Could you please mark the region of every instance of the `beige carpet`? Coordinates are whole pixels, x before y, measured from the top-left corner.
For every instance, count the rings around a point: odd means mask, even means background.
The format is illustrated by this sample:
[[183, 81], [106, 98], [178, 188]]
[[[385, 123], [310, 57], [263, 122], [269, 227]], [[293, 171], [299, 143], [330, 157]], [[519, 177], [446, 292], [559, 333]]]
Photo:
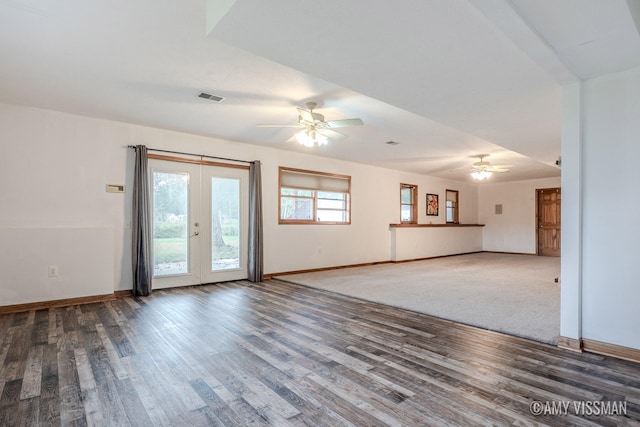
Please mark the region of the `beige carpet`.
[[407, 309], [467, 324], [553, 344], [557, 343], [560, 320], [560, 285], [553, 280], [560, 275], [560, 258], [488, 253], [479, 253], [395, 264], [384, 264], [289, 275], [277, 276], [278, 279], [305, 285], [384, 304]]

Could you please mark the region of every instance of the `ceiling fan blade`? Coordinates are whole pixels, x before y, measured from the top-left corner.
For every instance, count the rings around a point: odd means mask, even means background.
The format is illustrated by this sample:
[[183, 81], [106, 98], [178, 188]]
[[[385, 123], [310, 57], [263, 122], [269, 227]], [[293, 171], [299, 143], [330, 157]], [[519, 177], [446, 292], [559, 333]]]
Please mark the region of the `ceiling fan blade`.
[[304, 127], [298, 124], [293, 125], [283, 124], [258, 124], [257, 127], [268, 128], [297, 128]]
[[335, 128], [353, 126], [359, 126], [363, 125], [363, 121], [359, 118], [351, 118], [353, 119], [335, 120], [327, 121], [326, 124], [328, 127]]
[[495, 168], [491, 167], [486, 169], [487, 172], [492, 172], [500, 173], [509, 172], [509, 169], [499, 168]]
[[312, 123], [315, 121], [314, 118], [313, 114], [309, 111], [299, 108], [297, 108], [299, 115], [304, 121]]
[[346, 136], [340, 133], [327, 128], [316, 128], [316, 132], [328, 138], [333, 139], [341, 139], [346, 138]]

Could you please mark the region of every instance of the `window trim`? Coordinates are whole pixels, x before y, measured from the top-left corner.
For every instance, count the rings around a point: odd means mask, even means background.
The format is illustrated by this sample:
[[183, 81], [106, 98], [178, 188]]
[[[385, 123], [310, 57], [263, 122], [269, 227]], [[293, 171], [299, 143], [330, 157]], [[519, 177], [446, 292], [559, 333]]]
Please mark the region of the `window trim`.
[[[457, 190], [445, 189], [445, 219], [446, 223], [451, 224], [459, 224], [459, 208], [460, 204], [459, 191]], [[453, 208], [454, 217], [452, 222], [448, 220], [448, 212], [449, 207], [447, 205], [449, 201], [448, 196], [450, 192], [456, 194], [456, 198], [455, 205]]]
[[[418, 224], [418, 185], [402, 183], [400, 183], [400, 223], [407, 224]], [[406, 188], [411, 189], [411, 203], [409, 204], [402, 202], [402, 190]], [[402, 210], [403, 206], [411, 206], [411, 218], [406, 221], [402, 219]]]
[[[278, 224], [299, 224], [316, 225], [351, 225], [351, 176], [332, 173], [323, 172], [294, 168], [280, 166], [278, 170]], [[345, 206], [347, 221], [317, 221], [318, 203], [318, 191], [333, 192], [328, 190], [320, 190], [312, 188], [297, 188], [303, 190], [308, 190], [313, 191], [313, 219], [309, 220], [295, 219], [282, 219], [282, 171], [293, 172], [303, 174], [329, 177], [341, 179], [347, 181], [347, 192], [342, 194], [346, 195]], [[337, 209], [325, 209], [321, 208], [320, 210], [339, 210]], [[340, 191], [332, 191], [336, 193], [343, 193]], [[343, 211], [341, 208], [339, 211]]]

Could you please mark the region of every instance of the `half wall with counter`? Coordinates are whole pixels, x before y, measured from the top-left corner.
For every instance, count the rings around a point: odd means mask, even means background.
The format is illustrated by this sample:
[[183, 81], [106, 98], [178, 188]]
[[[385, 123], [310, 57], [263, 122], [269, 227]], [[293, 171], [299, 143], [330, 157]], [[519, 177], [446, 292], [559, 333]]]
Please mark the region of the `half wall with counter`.
[[478, 252], [482, 251], [482, 230], [483, 224], [390, 224], [390, 253], [392, 262], [415, 260], [450, 255]]

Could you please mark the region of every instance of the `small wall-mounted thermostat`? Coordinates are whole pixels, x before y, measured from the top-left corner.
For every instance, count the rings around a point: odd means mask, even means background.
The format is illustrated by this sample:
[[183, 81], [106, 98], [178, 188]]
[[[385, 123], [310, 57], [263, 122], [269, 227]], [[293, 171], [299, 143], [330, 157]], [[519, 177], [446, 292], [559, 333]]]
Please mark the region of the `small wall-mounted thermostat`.
[[125, 188], [124, 185], [107, 184], [106, 187], [106, 192], [115, 193], [123, 193], [125, 192]]

